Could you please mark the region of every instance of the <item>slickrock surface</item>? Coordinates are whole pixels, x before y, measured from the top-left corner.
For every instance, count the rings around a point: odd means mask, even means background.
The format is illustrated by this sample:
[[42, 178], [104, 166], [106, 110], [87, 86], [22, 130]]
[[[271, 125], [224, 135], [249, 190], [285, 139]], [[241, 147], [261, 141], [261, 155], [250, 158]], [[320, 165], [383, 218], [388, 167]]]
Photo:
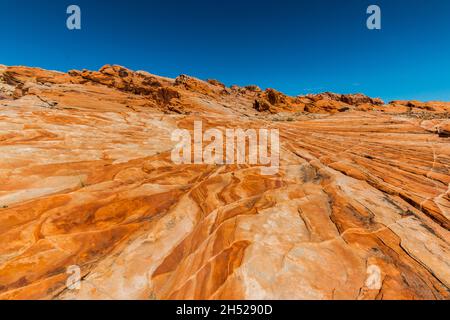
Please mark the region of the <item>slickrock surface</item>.
[[[66, 74], [30, 68], [0, 66], [0, 299], [450, 299], [450, 148], [449, 103], [396, 101], [388, 104], [362, 95], [338, 95], [329, 93], [291, 98], [275, 90], [262, 90], [255, 86], [227, 88], [216, 80], [203, 81], [186, 76], [170, 79], [133, 71], [117, 66], [105, 66], [99, 72], [73, 71]], [[205, 128], [279, 128], [281, 145], [279, 174], [263, 176], [257, 165], [176, 165], [171, 160], [171, 133], [178, 128], [192, 129], [195, 120], [202, 120]], [[81, 267], [81, 289], [67, 289], [68, 268], [74, 265]], [[380, 272], [379, 287], [373, 286], [373, 269]]]

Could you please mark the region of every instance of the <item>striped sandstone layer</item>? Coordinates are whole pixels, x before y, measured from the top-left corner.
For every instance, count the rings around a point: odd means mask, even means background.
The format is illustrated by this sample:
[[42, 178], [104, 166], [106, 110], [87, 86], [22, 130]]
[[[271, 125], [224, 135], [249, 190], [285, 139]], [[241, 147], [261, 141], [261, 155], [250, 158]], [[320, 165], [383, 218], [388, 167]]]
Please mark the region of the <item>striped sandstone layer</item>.
[[[79, 71], [63, 73], [23, 67], [0, 67], [0, 299], [450, 299], [450, 178], [449, 103], [400, 101], [389, 103], [359, 95], [326, 94], [290, 98], [274, 90], [261, 90], [254, 86], [229, 88], [214, 80], [206, 82], [186, 76], [170, 79], [133, 71], [117, 66], [106, 66], [97, 72]], [[194, 121], [203, 121], [204, 128], [271, 128], [280, 130], [280, 169], [278, 174], [263, 176], [258, 166], [240, 165], [176, 165], [171, 160], [171, 133], [178, 128], [192, 129]], [[75, 265], [81, 268], [81, 289], [67, 289], [68, 268]], [[369, 282], [373, 268], [380, 271], [380, 286], [375, 288]]]

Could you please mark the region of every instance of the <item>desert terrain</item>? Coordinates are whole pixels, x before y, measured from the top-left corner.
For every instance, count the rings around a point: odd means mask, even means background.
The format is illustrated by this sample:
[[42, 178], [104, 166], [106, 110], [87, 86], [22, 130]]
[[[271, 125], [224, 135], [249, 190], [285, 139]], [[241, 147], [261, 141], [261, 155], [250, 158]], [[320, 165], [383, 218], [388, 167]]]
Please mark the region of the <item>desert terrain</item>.
[[[65, 73], [34, 68], [0, 66], [0, 299], [376, 299], [450, 299], [450, 102], [385, 101], [360, 94], [346, 95], [330, 93], [291, 97], [272, 89], [262, 90], [256, 86], [226, 86], [216, 80], [205, 81], [184, 75], [171, 79], [108, 64], [98, 71], [76, 70]], [[200, 120], [206, 128], [256, 128], [278, 129], [280, 133], [280, 166], [277, 174], [263, 176], [258, 165], [175, 164], [170, 158], [174, 144], [170, 134], [179, 128], [192, 130], [194, 122]], [[68, 269], [78, 265], [82, 273], [80, 287], [72, 291], [67, 285]]]

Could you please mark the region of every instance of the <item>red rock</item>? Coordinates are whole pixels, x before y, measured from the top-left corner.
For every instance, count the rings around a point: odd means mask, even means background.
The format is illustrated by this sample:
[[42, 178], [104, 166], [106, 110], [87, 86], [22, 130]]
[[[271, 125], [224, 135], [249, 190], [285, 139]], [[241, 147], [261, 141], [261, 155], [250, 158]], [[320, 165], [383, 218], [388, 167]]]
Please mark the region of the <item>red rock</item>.
[[[72, 71], [67, 74], [30, 68], [0, 67], [0, 194], [0, 299], [441, 299], [450, 300], [450, 183], [447, 103], [394, 102], [387, 105], [361, 95], [347, 96], [331, 94], [291, 97], [274, 90], [262, 91], [236, 87], [226, 90], [220, 85], [185, 76], [173, 80], [116, 66], [105, 66], [98, 72]], [[281, 154], [279, 174], [263, 176], [258, 165], [176, 165], [171, 160], [171, 133], [178, 128], [192, 130], [194, 121], [202, 120], [204, 128], [276, 128], [280, 130]], [[82, 278], [80, 291], [67, 289], [68, 267], [79, 265]], [[255, 108], [255, 100], [267, 103], [269, 107]]]
[[270, 111], [273, 107], [267, 100], [263, 99], [257, 99], [256, 101], [255, 99], [254, 107], [257, 111], [261, 112]]

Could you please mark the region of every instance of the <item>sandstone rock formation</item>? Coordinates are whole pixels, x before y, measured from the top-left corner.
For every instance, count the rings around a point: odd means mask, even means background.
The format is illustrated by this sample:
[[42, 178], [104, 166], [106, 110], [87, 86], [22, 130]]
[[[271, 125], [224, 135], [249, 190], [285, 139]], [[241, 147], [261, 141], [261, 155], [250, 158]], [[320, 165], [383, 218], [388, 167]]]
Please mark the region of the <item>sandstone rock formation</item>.
[[[255, 86], [227, 88], [218, 81], [203, 81], [187, 76], [170, 79], [115, 66], [105, 66], [97, 72], [86, 71], [56, 72], [32, 68], [0, 66], [0, 280], [0, 299], [450, 299], [450, 158], [449, 121], [450, 103], [393, 102], [388, 104], [362, 95], [326, 94], [290, 97], [271, 89], [263, 91]], [[280, 169], [278, 174], [263, 176], [257, 165], [176, 165], [171, 159], [171, 133], [178, 128], [191, 130], [195, 120], [202, 120], [205, 128], [268, 128], [280, 130]], [[67, 287], [72, 265], [80, 268], [82, 280], [79, 290]]]

